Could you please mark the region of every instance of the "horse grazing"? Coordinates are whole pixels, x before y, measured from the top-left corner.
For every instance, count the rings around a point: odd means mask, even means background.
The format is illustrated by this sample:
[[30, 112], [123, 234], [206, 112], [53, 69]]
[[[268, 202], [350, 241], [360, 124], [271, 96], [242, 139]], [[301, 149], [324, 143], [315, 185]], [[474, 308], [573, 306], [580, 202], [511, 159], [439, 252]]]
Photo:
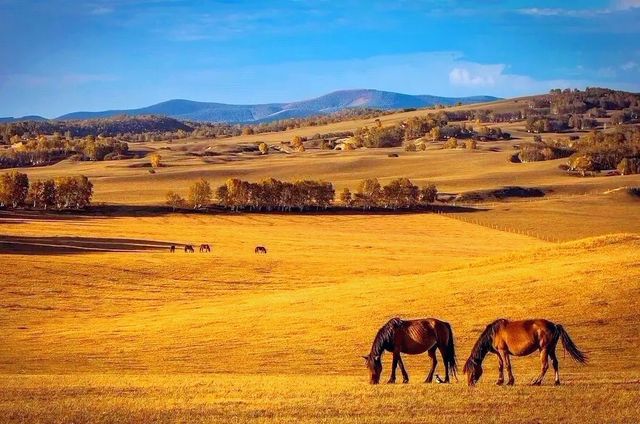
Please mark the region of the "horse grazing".
[[211, 252], [211, 249], [209, 244], [201, 244], [199, 248], [199, 252], [201, 253], [206, 252]]
[[176, 247], [175, 245], [171, 245], [170, 248], [170, 253], [175, 253]]
[[411, 320], [403, 320], [397, 317], [390, 320], [380, 328], [374, 339], [370, 353], [363, 357], [370, 374], [370, 384], [379, 384], [382, 368], [381, 355], [386, 351], [393, 352], [393, 360], [390, 378], [387, 383], [395, 383], [397, 365], [399, 365], [403, 376], [403, 383], [408, 383], [409, 377], [402, 362], [401, 353], [412, 354], [420, 354], [427, 352], [431, 360], [431, 367], [424, 383], [432, 383], [437, 361], [435, 350], [439, 350], [444, 362], [445, 379], [441, 380], [439, 376], [435, 375], [438, 382], [449, 383], [450, 373], [456, 376], [457, 370], [453, 333], [450, 325], [446, 322], [431, 318]]
[[187, 253], [194, 253], [194, 249], [192, 245], [185, 245], [184, 248], [184, 252]]
[[560, 339], [564, 348], [574, 360], [582, 364], [587, 363], [587, 356], [577, 348], [562, 325], [553, 323], [544, 319], [509, 321], [505, 319], [498, 319], [487, 326], [476, 342], [466, 363], [463, 370], [467, 377], [467, 381], [470, 386], [475, 384], [480, 378], [483, 372], [482, 367], [482, 361], [489, 352], [498, 355], [499, 375], [496, 385], [504, 384], [503, 370], [506, 364], [508, 376], [507, 385], [513, 385], [515, 380], [513, 375], [509, 355], [526, 356], [539, 349], [542, 367], [540, 375], [532, 381], [532, 385], [541, 385], [548, 367], [548, 361], [550, 357], [555, 373], [555, 386], [560, 384], [556, 346]]
[[254, 253], [258, 254], [260, 253], [264, 254], [267, 254], [267, 249], [263, 246], [258, 246], [254, 249]]

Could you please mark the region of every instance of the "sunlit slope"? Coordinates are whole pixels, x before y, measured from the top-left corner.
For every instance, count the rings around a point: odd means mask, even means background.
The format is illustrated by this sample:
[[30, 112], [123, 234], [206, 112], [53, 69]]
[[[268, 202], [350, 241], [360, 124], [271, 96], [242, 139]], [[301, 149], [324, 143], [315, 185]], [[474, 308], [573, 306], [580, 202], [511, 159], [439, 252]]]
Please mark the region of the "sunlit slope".
[[[258, 217], [236, 217], [236, 224], [247, 228], [241, 242], [215, 218], [205, 217], [199, 226], [203, 239], [195, 239], [197, 229], [185, 230], [189, 223], [179, 220], [162, 223], [166, 240], [184, 231], [196, 241], [214, 241], [214, 255], [154, 253], [102, 253], [56, 256], [2, 255], [0, 260], [7, 277], [3, 287], [2, 330], [5, 342], [0, 350], [1, 373], [149, 372], [202, 372], [364, 375], [359, 355], [366, 353], [377, 328], [392, 316], [414, 317], [435, 316], [450, 321], [457, 337], [461, 361], [482, 328], [495, 318], [545, 317], [563, 324], [579, 346], [589, 352], [593, 365], [582, 369], [565, 358], [561, 366], [567, 380], [594, 380], [621, 372], [627, 377], [640, 375], [636, 360], [640, 354], [637, 307], [640, 290], [639, 236], [620, 235], [556, 245], [432, 215], [423, 215], [336, 222], [328, 217], [274, 217], [284, 222], [268, 231], [269, 220]], [[528, 381], [539, 370], [536, 357], [516, 361], [518, 381]], [[406, 358], [409, 371], [414, 379], [421, 379], [426, 370], [426, 357]], [[137, 230], [131, 220], [131, 237], [143, 232], [155, 239], [160, 232], [143, 220]], [[103, 235], [116, 236], [98, 221], [76, 224], [80, 235], [94, 225]], [[271, 249], [267, 256], [255, 256], [250, 249], [258, 238]], [[29, 225], [15, 224], [11, 231], [28, 233]], [[34, 223], [42, 230], [51, 223]]]

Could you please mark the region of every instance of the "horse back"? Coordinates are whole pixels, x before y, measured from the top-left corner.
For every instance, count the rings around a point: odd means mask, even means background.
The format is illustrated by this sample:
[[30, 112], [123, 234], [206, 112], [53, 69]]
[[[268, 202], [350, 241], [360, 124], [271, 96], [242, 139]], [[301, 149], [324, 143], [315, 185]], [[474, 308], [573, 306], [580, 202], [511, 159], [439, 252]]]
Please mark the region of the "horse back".
[[396, 334], [396, 342], [402, 346], [402, 350], [406, 353], [414, 354], [423, 352], [430, 349], [435, 345], [439, 343], [447, 344], [450, 337], [448, 324], [435, 318], [423, 318], [425, 319], [408, 320], [404, 320], [402, 327]]
[[526, 320], [507, 321], [497, 329], [494, 339], [494, 346], [499, 349], [505, 349], [514, 355], [519, 356], [527, 355], [556, 340], [556, 328], [554, 323], [544, 319], [530, 319]]

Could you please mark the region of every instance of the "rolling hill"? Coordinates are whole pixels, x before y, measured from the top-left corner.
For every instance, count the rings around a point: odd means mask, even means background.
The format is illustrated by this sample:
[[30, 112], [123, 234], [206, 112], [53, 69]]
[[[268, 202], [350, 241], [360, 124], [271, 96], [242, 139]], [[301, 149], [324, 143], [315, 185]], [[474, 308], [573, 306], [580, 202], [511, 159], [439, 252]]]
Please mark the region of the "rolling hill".
[[465, 104], [491, 101], [498, 99], [490, 96], [456, 97], [442, 97], [427, 95], [410, 95], [392, 92], [367, 89], [337, 91], [312, 99], [287, 103], [276, 103], [249, 105], [234, 105], [221, 103], [199, 102], [181, 99], [176, 99], [137, 109], [115, 110], [92, 112], [75, 112], [63, 115], [55, 119], [64, 120], [102, 118], [125, 114], [130, 115], [161, 115], [183, 120], [218, 122], [249, 123], [264, 122], [282, 119], [330, 113], [349, 108], [360, 107], [383, 109], [395, 109], [425, 107], [437, 104], [452, 105], [459, 102]]

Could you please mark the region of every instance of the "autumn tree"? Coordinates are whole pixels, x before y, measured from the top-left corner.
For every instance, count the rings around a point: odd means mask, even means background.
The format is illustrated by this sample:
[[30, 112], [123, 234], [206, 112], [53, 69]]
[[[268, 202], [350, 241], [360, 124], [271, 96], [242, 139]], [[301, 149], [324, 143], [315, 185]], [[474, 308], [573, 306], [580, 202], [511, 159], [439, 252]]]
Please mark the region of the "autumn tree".
[[161, 156], [159, 153], [155, 152], [154, 152], [149, 155], [149, 159], [150, 163], [153, 168], [159, 168], [161, 165]]
[[204, 179], [200, 179], [191, 186], [189, 192], [189, 204], [195, 209], [203, 208], [207, 206], [211, 203], [212, 195], [213, 195], [212, 190], [208, 182]]
[[339, 197], [339, 201], [345, 206], [348, 207], [352, 206], [353, 202], [353, 195], [349, 189], [349, 188], [345, 187], [340, 193]]
[[47, 209], [55, 207], [56, 203], [56, 189], [54, 180], [50, 179], [45, 180], [38, 180], [31, 184], [30, 186], [28, 198], [34, 209], [35, 208], [39, 208], [47, 210]]
[[382, 189], [380, 183], [375, 177], [371, 179], [366, 179], [360, 182], [357, 192], [355, 194], [355, 204], [364, 209], [369, 209], [379, 205], [382, 197]]
[[174, 212], [178, 209], [184, 208], [188, 205], [187, 204], [186, 200], [181, 196], [173, 191], [169, 191], [166, 195], [166, 204], [171, 207]]
[[299, 147], [303, 145], [303, 140], [301, 136], [297, 135], [293, 137], [291, 141], [291, 145], [294, 149]]
[[29, 181], [27, 175], [14, 170], [4, 174], [0, 177], [0, 206], [9, 206], [15, 208], [24, 204], [29, 188]]
[[383, 189], [382, 197], [385, 207], [393, 209], [404, 208], [409, 208], [415, 206], [419, 199], [419, 188], [412, 183], [408, 178], [399, 178], [394, 180], [393, 180], [387, 185]]
[[77, 176], [68, 176], [60, 177], [55, 180], [56, 206], [59, 209], [82, 209], [90, 205], [91, 198], [93, 194], [93, 185], [86, 176], [81, 175]]
[[419, 200], [423, 203], [429, 204], [435, 202], [437, 198], [437, 193], [438, 193], [437, 189], [435, 185], [430, 183], [428, 183], [422, 187], [420, 191]]
[[258, 148], [260, 152], [262, 155], [266, 155], [268, 152], [268, 146], [266, 143], [262, 142], [258, 145]]
[[440, 127], [436, 126], [432, 128], [429, 133], [431, 137], [432, 141], [436, 141], [440, 140], [441, 136], [441, 131]]

